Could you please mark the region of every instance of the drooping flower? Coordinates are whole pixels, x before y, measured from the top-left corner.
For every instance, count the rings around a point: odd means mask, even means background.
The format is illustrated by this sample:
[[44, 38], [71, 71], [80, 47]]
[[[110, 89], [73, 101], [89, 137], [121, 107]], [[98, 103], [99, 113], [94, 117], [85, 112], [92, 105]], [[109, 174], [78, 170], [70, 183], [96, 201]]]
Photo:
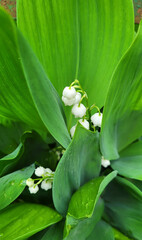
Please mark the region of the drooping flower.
[[35, 171], [35, 175], [41, 177], [39, 176], [43, 176], [45, 173], [45, 168], [40, 166], [41, 167], [36, 168]]
[[80, 104], [75, 104], [72, 108], [72, 114], [77, 118], [82, 118], [86, 113], [86, 108], [82, 103]]
[[48, 190], [52, 188], [52, 186], [51, 182], [50, 182], [46, 180], [44, 180], [43, 182], [42, 180], [41, 187], [41, 188], [47, 191]]
[[29, 187], [30, 194], [31, 193], [32, 194], [36, 194], [39, 190], [39, 189], [38, 185], [33, 185], [35, 186]]
[[95, 113], [95, 114], [91, 116], [91, 120], [94, 126], [97, 127], [95, 126], [101, 127], [102, 121], [102, 117], [103, 117], [102, 113]]
[[28, 178], [26, 181], [26, 185], [29, 187], [35, 186], [34, 185], [34, 180], [32, 178]]

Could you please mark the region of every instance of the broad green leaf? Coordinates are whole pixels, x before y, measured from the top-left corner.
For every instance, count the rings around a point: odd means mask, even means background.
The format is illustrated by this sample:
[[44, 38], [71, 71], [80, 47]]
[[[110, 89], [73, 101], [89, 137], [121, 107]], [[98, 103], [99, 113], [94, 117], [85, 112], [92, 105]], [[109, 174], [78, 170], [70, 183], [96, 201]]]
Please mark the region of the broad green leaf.
[[120, 175], [130, 178], [133, 178], [138, 180], [142, 180], [142, 141], [139, 141], [130, 145], [125, 149], [121, 152], [120, 153], [120, 158], [116, 160], [112, 161], [111, 162], [111, 167], [115, 170], [117, 170]]
[[53, 0], [41, 1], [29, 0], [18, 0], [18, 26], [32, 47], [38, 57], [50, 79], [56, 88], [60, 96], [64, 87], [68, 85], [77, 77], [88, 93], [90, 102], [102, 106], [104, 103], [112, 74], [119, 60], [131, 43], [134, 35], [134, 27], [133, 6], [131, 0], [120, 1], [112, 0], [91, 0], [87, 1], [81, 0], [60, 0], [60, 2]]
[[4, 239], [18, 240], [27, 238], [53, 224], [60, 221], [63, 218], [56, 211], [50, 208], [43, 205], [26, 203], [21, 203], [23, 204], [14, 204], [4, 210], [0, 212], [0, 236]]
[[[82, 228], [82, 224], [84, 225], [89, 224], [88, 227], [88, 232], [87, 230], [83, 231], [83, 234], [87, 233], [86, 238], [91, 233], [94, 227], [94, 220], [93, 220], [96, 214], [95, 209], [96, 204], [99, 198], [103, 191], [106, 187], [116, 176], [116, 171], [114, 171], [107, 176], [105, 177], [99, 177], [92, 180], [87, 183], [81, 187], [80, 186], [79, 190], [74, 193], [69, 204], [68, 213], [67, 212], [65, 231], [65, 236], [66, 238], [69, 234], [69, 240], [74, 238], [70, 238], [70, 236], [73, 237], [76, 233], [79, 226], [79, 229], [81, 224], [81, 230]], [[101, 210], [101, 214], [102, 212], [104, 210]], [[86, 221], [84, 223], [83, 219], [84, 220]], [[77, 238], [80, 239], [80, 236]], [[97, 221], [99, 220], [97, 217]]]
[[111, 225], [119, 229], [125, 235], [133, 239], [141, 240], [142, 238], [142, 198], [135, 188], [133, 191], [133, 187], [128, 186], [124, 181], [117, 178], [114, 182], [109, 185], [107, 190], [104, 195], [103, 198], [106, 202], [105, 201], [106, 209], [106, 213], [108, 217], [108, 219]]
[[1, 178], [0, 179], [0, 210], [4, 208], [10, 204], [12, 202], [21, 194], [24, 189], [26, 185], [26, 181], [25, 180], [32, 176], [33, 173], [35, 168], [34, 169], [34, 165], [32, 165], [26, 168], [12, 173], [5, 176]]
[[23, 38], [21, 34], [17, 30], [15, 25], [11, 18], [4, 11], [0, 9], [0, 22], [5, 23], [0, 25], [0, 37], [1, 35], [0, 44], [1, 48], [0, 57], [0, 77], [3, 81], [3, 84], [0, 85], [0, 93], [1, 97], [0, 102], [0, 114], [5, 116], [16, 120], [20, 120], [28, 124], [32, 129], [36, 129], [38, 131], [47, 132], [47, 128], [60, 143], [60, 144], [66, 147], [70, 141], [70, 137], [65, 124], [64, 115], [60, 100], [56, 91], [51, 83], [48, 79], [42, 67], [33, 53], [31, 49]]
[[14, 22], [10, 16], [6, 12], [0, 8], [0, 50], [1, 48], [0, 55], [0, 77], [1, 81], [0, 88], [0, 114], [15, 120], [25, 122], [34, 128], [39, 129], [46, 130], [42, 122], [39, 117], [28, 89], [22, 68], [21, 63], [18, 47], [16, 27]]
[[[34, 132], [28, 131], [26, 131], [22, 136], [20, 140], [20, 142], [18, 146], [14, 151], [7, 155], [1, 158], [0, 159], [0, 176], [4, 175], [5, 174], [10, 173], [13, 171], [18, 170], [22, 168], [26, 167], [35, 162], [36, 162], [46, 167], [50, 167], [49, 164], [49, 159], [47, 159], [48, 155], [49, 149], [48, 145], [44, 142], [40, 136]], [[44, 162], [44, 164], [42, 164], [40, 163]]]
[[115, 159], [119, 157], [118, 151], [121, 151], [131, 143], [142, 135], [142, 88], [142, 46], [142, 22], [138, 32], [138, 33], [133, 43], [127, 52], [121, 60], [113, 76], [111, 84], [109, 90], [104, 110], [103, 119], [101, 141], [101, 148], [104, 155], [106, 159]]
[[21, 59], [23, 66], [27, 82], [27, 84], [34, 102], [38, 112], [43, 122], [46, 127], [57, 141], [66, 148], [70, 142], [70, 137], [66, 126], [65, 121], [63, 114], [62, 104], [56, 91], [47, 76], [42, 66], [35, 55], [34, 54], [31, 48], [19, 32], [18, 35], [18, 39], [20, 51]]
[[[92, 232], [86, 240], [91, 240], [95, 239], [98, 240], [96, 239], [101, 240], [115, 240], [112, 228], [111, 227], [111, 226], [102, 220], [98, 222]], [[121, 240], [123, 240], [122, 238]]]
[[104, 208], [104, 204], [102, 200], [100, 199], [97, 203], [95, 207], [94, 211], [91, 217], [90, 218], [86, 218], [79, 220], [78, 220], [67, 215], [66, 222], [66, 226], [64, 233], [64, 240], [83, 240], [87, 238], [92, 231], [97, 222], [99, 221], [102, 215]]
[[66, 213], [71, 196], [81, 185], [93, 178], [99, 175], [100, 170], [101, 166], [101, 157], [99, 149], [99, 134], [87, 130], [79, 124], [78, 125], [75, 134], [71, 143], [68, 147], [60, 161], [56, 169], [53, 182], [53, 198], [54, 204], [58, 212], [62, 214]]
[[15, 148], [19, 145], [20, 139], [20, 138], [26, 129], [26, 126], [22, 125], [21, 123], [15, 122], [10, 122], [10, 123], [6, 125], [0, 124], [0, 151], [4, 152], [3, 153], [3, 155], [8, 154], [15, 150]]
[[113, 171], [108, 175], [106, 177], [102, 176], [94, 179], [86, 183], [86, 184], [79, 188], [79, 190], [75, 192], [71, 199], [68, 210], [68, 215], [73, 217], [77, 219], [88, 217], [88, 218], [92, 216], [96, 203], [98, 200], [100, 196], [108, 184], [116, 177], [117, 173], [117, 171]]
[[47, 229], [47, 231], [43, 236], [41, 239], [42, 240], [48, 240], [46, 239], [53, 240], [62, 240], [63, 238], [63, 232], [64, 222], [60, 222], [50, 227], [48, 231]]

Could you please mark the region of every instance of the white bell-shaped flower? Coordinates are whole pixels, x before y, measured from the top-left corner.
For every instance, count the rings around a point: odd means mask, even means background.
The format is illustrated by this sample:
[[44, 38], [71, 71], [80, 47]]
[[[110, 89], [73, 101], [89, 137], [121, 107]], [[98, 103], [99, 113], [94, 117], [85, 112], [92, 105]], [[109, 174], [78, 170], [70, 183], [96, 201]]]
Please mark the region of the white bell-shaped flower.
[[101, 164], [102, 166], [106, 168], [109, 166], [110, 166], [110, 161], [106, 159], [105, 160], [103, 156], [102, 155]]
[[35, 175], [41, 177], [39, 176], [43, 176], [45, 173], [45, 168], [41, 166], [35, 169]]
[[42, 180], [41, 187], [41, 188], [47, 191], [48, 190], [52, 188], [52, 186], [51, 182], [44, 180], [43, 182]]
[[63, 96], [64, 97], [68, 99], [70, 99], [75, 98], [76, 94], [76, 91], [74, 87], [65, 87], [62, 94]]
[[51, 169], [50, 168], [46, 168], [45, 171], [44, 176], [51, 176], [52, 172], [53, 173]]
[[85, 119], [80, 119], [79, 121], [83, 127], [89, 130], [89, 122]]
[[81, 98], [81, 93], [77, 92], [75, 98], [75, 100], [74, 104], [78, 104], [80, 102]]
[[86, 113], [86, 107], [82, 104], [75, 104], [72, 108], [72, 114], [77, 118], [82, 118]]
[[72, 98], [70, 99], [63, 96], [62, 97], [62, 101], [64, 102], [65, 106], [71, 106], [75, 104], [76, 98]]
[[34, 185], [34, 180], [32, 178], [28, 178], [26, 181], [26, 185], [29, 187], [35, 186]]
[[30, 194], [31, 193], [32, 194], [36, 194], [37, 193], [39, 189], [38, 185], [33, 185], [35, 186], [29, 187]]
[[94, 126], [97, 127], [95, 126], [101, 127], [102, 121], [102, 115], [103, 117], [102, 113], [98, 114], [100, 113], [95, 113], [95, 114], [91, 116], [91, 120]]
[[70, 130], [71, 137], [73, 137], [76, 129], [76, 125], [74, 125]]

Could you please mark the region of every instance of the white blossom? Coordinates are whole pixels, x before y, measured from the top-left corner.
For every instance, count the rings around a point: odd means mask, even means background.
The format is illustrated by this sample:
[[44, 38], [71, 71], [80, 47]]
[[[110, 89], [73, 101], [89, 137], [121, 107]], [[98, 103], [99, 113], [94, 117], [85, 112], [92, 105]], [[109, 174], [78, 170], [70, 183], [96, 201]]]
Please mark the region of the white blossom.
[[41, 188], [47, 191], [48, 190], [52, 188], [52, 186], [51, 182], [44, 180], [43, 182], [42, 180], [41, 187]]
[[80, 102], [81, 98], [81, 94], [78, 92], [77, 92], [75, 97], [75, 101], [74, 104], [78, 104]]
[[87, 129], [89, 130], [89, 122], [85, 119], [80, 119], [79, 121], [81, 124], [83, 126]]
[[35, 186], [29, 187], [29, 190], [32, 195], [33, 194], [37, 193], [39, 189], [38, 185], [33, 185]]
[[28, 178], [26, 181], [26, 185], [29, 187], [35, 186], [34, 185], [34, 180], [32, 178]]
[[71, 137], [73, 137], [75, 132], [76, 126], [75, 124], [70, 130]]
[[39, 176], [43, 176], [45, 173], [45, 168], [41, 166], [35, 169], [35, 175], [41, 177]]
[[95, 114], [91, 116], [91, 120], [94, 126], [97, 127], [95, 126], [101, 127], [102, 121], [102, 115], [103, 117], [102, 113], [98, 114], [100, 113], [95, 113]]
[[53, 174], [52, 170], [50, 168], [46, 168], [45, 171], [44, 176], [51, 176], [51, 174]]
[[76, 98], [69, 99], [63, 96], [62, 97], [62, 101], [64, 102], [65, 106], [73, 106], [71, 105], [75, 104], [76, 100]]
[[62, 94], [63, 96], [64, 97], [68, 99], [70, 99], [75, 98], [76, 94], [76, 91], [74, 87], [65, 87]]
[[77, 119], [78, 117], [81, 118], [86, 114], [86, 107], [82, 104], [75, 104], [72, 108], [72, 113]]
[[106, 168], [106, 167], [110, 166], [110, 161], [106, 159], [105, 160], [103, 156], [102, 155], [101, 164], [102, 166]]

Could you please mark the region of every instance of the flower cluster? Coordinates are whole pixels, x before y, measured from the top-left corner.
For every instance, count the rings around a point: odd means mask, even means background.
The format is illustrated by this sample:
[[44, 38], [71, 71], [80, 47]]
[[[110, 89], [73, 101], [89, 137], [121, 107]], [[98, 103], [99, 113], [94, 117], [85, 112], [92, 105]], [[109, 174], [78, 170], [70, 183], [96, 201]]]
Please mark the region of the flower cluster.
[[[75, 80], [75, 81], [71, 83], [71, 85], [64, 88], [62, 95], [62, 101], [64, 102], [65, 106], [73, 106], [71, 111], [75, 118], [81, 118], [79, 121], [82, 126], [89, 130], [91, 123], [92, 123], [94, 128], [97, 127], [101, 127], [102, 119], [102, 114], [97, 106], [93, 105], [89, 108], [88, 105], [88, 97], [86, 93], [82, 88], [78, 80]], [[89, 116], [87, 120], [87, 112], [89, 112], [88, 116], [89, 115], [90, 117], [90, 113], [93, 108], [97, 108], [98, 112], [93, 115], [92, 115], [90, 119], [89, 120]], [[70, 129], [71, 138], [74, 135], [77, 124]], [[86, 105], [82, 104], [83, 99], [86, 99], [87, 104], [86, 108], [85, 106]]]
[[42, 167], [42, 166], [35, 168], [35, 175], [39, 177], [41, 177], [36, 179], [29, 178], [26, 180], [26, 184], [29, 188], [30, 193], [33, 194], [37, 193], [39, 190], [39, 184], [42, 184], [40, 185], [42, 189], [46, 190], [46, 191], [52, 188], [52, 184], [54, 175], [54, 173], [51, 169]]

